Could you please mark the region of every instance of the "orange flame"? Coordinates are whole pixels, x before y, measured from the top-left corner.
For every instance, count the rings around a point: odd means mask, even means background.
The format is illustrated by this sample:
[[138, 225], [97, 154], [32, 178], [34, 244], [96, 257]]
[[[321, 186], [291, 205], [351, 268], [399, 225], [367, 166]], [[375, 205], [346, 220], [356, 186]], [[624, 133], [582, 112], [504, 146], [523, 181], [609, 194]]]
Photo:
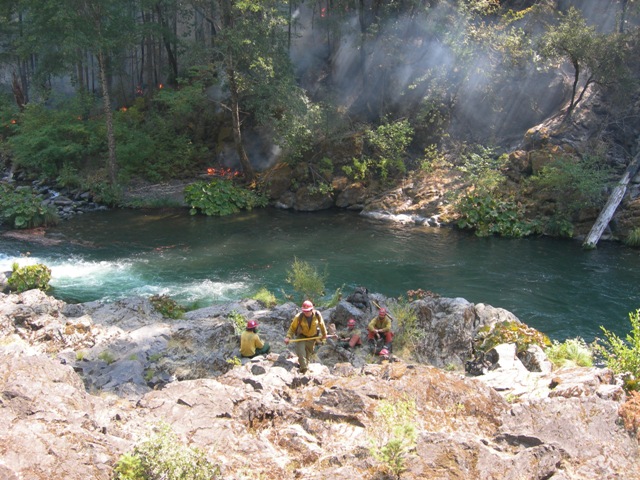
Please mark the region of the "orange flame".
[[18, 122], [14, 119], [13, 119], [9, 122], [12, 124], [16, 124]]
[[158, 88], [161, 89], [163, 88], [163, 84], [162, 83], [158, 85]]
[[226, 178], [232, 178], [240, 176], [242, 172], [235, 170], [230, 169], [232, 168], [218, 168], [208, 167], [207, 170], [207, 175], [216, 176]]

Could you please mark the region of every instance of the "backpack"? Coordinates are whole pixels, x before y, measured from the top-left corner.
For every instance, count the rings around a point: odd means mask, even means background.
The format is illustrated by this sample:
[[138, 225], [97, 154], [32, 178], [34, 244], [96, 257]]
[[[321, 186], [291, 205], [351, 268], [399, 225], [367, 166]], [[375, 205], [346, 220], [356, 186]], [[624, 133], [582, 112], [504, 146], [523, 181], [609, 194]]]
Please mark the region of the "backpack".
[[370, 302], [367, 288], [361, 286], [356, 288], [352, 294], [347, 297], [346, 301], [352, 304], [360, 309], [368, 309], [370, 306]]

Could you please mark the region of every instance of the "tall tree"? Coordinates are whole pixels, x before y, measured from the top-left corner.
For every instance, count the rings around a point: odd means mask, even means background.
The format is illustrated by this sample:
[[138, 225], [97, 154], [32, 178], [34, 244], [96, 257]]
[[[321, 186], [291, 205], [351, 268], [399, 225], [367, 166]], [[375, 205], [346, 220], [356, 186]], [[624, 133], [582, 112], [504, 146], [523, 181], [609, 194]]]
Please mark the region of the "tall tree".
[[[132, 12], [132, 0], [23, 0], [24, 14], [28, 20], [31, 35], [25, 45], [37, 58], [35, 75], [40, 78], [68, 73], [77, 75], [76, 65], [84, 58], [85, 52], [89, 52], [97, 58], [107, 135], [108, 155], [107, 166], [109, 182], [114, 186], [117, 182], [117, 165], [115, 136], [113, 126], [113, 112], [111, 96], [110, 81], [114, 61], [125, 48], [133, 43], [136, 28]], [[76, 82], [81, 88], [82, 82]]]
[[566, 60], [573, 66], [573, 78], [571, 96], [564, 119], [569, 119], [577, 104], [583, 99], [588, 88], [592, 85], [609, 85], [620, 80], [624, 73], [624, 48], [618, 33], [608, 34], [598, 34], [594, 26], [587, 25], [586, 21], [577, 9], [571, 7], [565, 15], [561, 14], [560, 20], [557, 25], [550, 26], [540, 40], [540, 52], [542, 57], [550, 61]]
[[234, 142], [239, 161], [248, 182], [254, 180], [255, 172], [244, 145], [243, 134], [243, 125], [249, 118], [257, 124], [269, 124], [275, 127], [276, 135], [279, 127], [284, 127], [289, 119], [305, 108], [303, 95], [296, 85], [288, 53], [288, 43], [287, 12], [277, 0], [211, 0], [193, 2], [212, 24], [216, 33], [212, 47], [212, 59], [220, 79], [228, 92], [228, 100], [222, 102], [224, 108], [230, 113]]

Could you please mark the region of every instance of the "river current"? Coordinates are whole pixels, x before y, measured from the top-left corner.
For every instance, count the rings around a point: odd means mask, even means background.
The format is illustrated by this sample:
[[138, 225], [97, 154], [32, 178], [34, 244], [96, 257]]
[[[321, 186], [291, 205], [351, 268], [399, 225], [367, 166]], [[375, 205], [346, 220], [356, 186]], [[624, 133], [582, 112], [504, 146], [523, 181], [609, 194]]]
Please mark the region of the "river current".
[[136, 295], [166, 294], [186, 305], [204, 306], [251, 296], [263, 286], [281, 299], [295, 292], [285, 280], [295, 258], [308, 262], [326, 276], [327, 299], [340, 287], [346, 297], [357, 285], [388, 296], [406, 296], [408, 290], [423, 289], [448, 297], [462, 297], [473, 303], [484, 303], [510, 310], [522, 321], [558, 340], [577, 337], [590, 341], [602, 334], [600, 325], [624, 337], [630, 330], [628, 313], [640, 307], [640, 251], [602, 241], [595, 250], [585, 251], [577, 241], [542, 238], [524, 239], [482, 238], [450, 228], [438, 228], [382, 222], [345, 211], [302, 213], [271, 209], [264, 209], [226, 217], [190, 216], [187, 210], [146, 211], [117, 210], [80, 215], [48, 230], [46, 238], [58, 242], [49, 246], [0, 237], [0, 271], [10, 271], [12, 264], [44, 263], [52, 269], [51, 294], [68, 302], [85, 302], [100, 299], [111, 300]]

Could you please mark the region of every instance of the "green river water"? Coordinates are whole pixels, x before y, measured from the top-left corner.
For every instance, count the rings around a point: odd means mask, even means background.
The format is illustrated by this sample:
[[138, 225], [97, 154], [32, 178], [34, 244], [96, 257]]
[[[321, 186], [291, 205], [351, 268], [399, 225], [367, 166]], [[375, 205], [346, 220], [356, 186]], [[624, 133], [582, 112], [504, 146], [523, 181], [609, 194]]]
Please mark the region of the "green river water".
[[154, 212], [119, 210], [82, 214], [49, 230], [46, 237], [59, 243], [48, 246], [5, 238], [0, 239], [0, 270], [9, 271], [13, 262], [47, 264], [52, 270], [52, 294], [68, 302], [84, 302], [99, 299], [115, 299], [135, 295], [166, 294], [184, 304], [205, 305], [248, 297], [264, 286], [280, 298], [294, 292], [285, 280], [294, 258], [307, 261], [327, 275], [326, 286], [328, 295], [341, 287], [346, 297], [358, 285], [388, 296], [405, 296], [408, 290], [421, 288], [448, 297], [462, 297], [473, 303], [485, 303], [511, 311], [524, 322], [559, 340], [580, 336], [588, 341], [601, 334], [601, 325], [623, 336], [630, 332], [628, 313], [640, 307], [640, 251], [601, 241], [596, 250], [584, 251], [576, 240], [479, 238], [455, 229], [384, 223], [347, 211], [303, 213], [266, 209], [222, 218], [190, 216], [185, 209]]

